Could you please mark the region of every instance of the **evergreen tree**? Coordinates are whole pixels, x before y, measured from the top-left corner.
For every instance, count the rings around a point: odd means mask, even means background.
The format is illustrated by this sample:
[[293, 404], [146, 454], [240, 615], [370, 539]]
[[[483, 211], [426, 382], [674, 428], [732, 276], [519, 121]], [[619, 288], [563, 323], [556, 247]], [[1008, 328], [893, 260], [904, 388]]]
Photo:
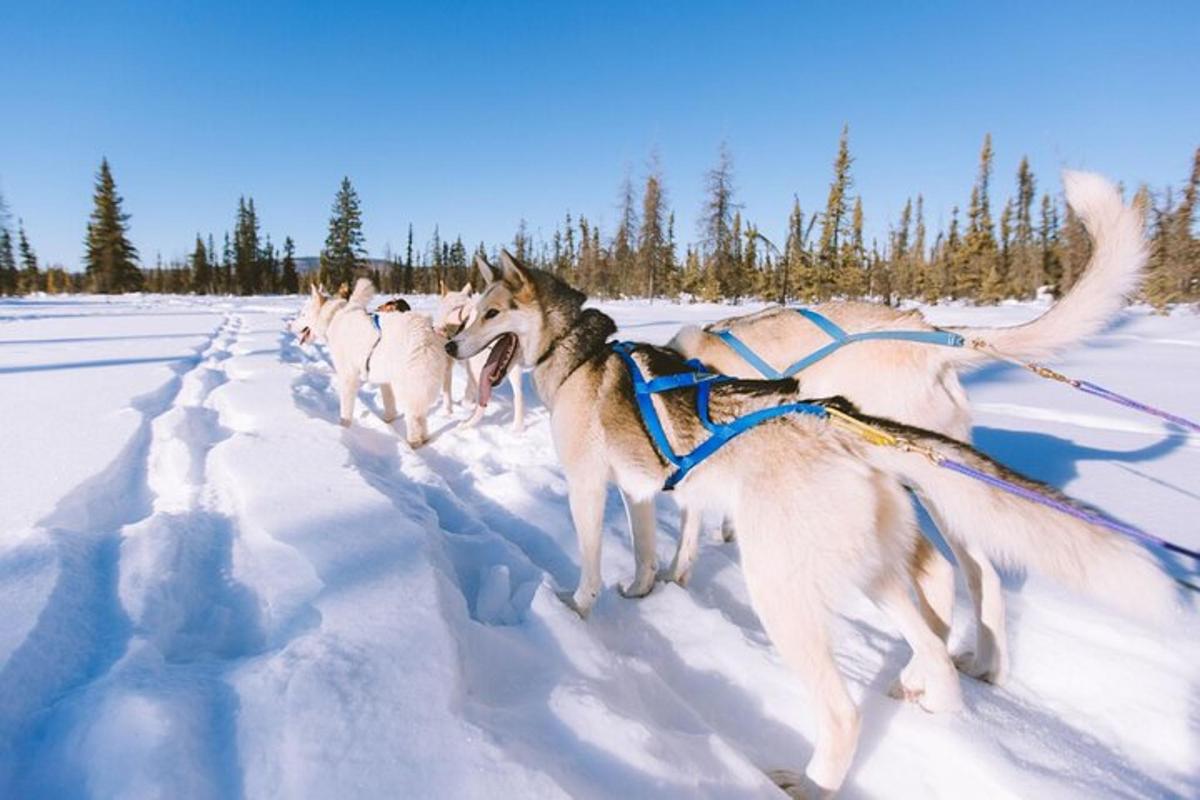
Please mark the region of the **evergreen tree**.
[[930, 269], [926, 249], [926, 227], [924, 215], [923, 196], [918, 193], [915, 214], [915, 229], [910, 250], [911, 274], [911, 284], [905, 296], [912, 298], [923, 297], [926, 293], [926, 286], [931, 282]]
[[6, 227], [0, 227], [0, 294], [8, 295], [15, 294], [18, 288], [18, 269], [16, 263], [11, 235]]
[[633, 188], [631, 178], [627, 171], [620, 188], [619, 209], [619, 221], [612, 248], [613, 264], [613, 285], [606, 287], [607, 293], [616, 294], [634, 291], [639, 284], [635, 273], [637, 266], [637, 254], [635, 248], [635, 238], [637, 234], [637, 218]]
[[404, 293], [412, 293], [414, 290], [414, 266], [413, 227], [411, 222], [408, 227], [404, 273]]
[[832, 294], [840, 270], [842, 253], [841, 244], [847, 221], [848, 193], [852, 183], [850, 169], [853, 161], [848, 149], [848, 125], [843, 127], [834, 164], [834, 178], [830, 185], [825, 211], [822, 220], [821, 238], [818, 248], [818, 264], [816, 278], [816, 294], [818, 299], [826, 299]]
[[256, 293], [263, 289], [262, 273], [263, 260], [259, 242], [259, 225], [252, 197], [247, 201], [243, 196], [239, 201], [233, 236], [233, 275], [237, 293], [248, 295]]
[[670, 270], [669, 247], [664, 217], [666, 210], [661, 176], [656, 161], [652, 161], [651, 169], [646, 179], [642, 203], [641, 225], [637, 239], [637, 273], [640, 278], [640, 289], [651, 299], [663, 291], [663, 284], [668, 278]]
[[993, 154], [990, 133], [986, 135], [981, 149], [979, 171], [976, 183], [972, 190], [968, 214], [968, 230], [964, 239], [962, 256], [954, 271], [952, 289], [952, 296], [957, 297], [973, 298], [978, 296], [985, 276], [994, 269], [997, 250], [990, 211], [989, 187]]
[[197, 294], [204, 295], [212, 292], [213, 286], [212, 266], [210, 262], [209, 252], [199, 234], [197, 234], [191, 259], [192, 271], [192, 277], [191, 290]]
[[720, 145], [717, 165], [706, 174], [706, 199], [701, 218], [701, 228], [702, 242], [707, 262], [704, 266], [705, 278], [701, 292], [705, 300], [714, 300], [729, 294], [735, 266], [733, 252], [736, 241], [733, 230], [734, 213], [737, 207], [734, 196], [732, 156], [725, 142]]
[[20, 283], [20, 291], [25, 294], [41, 291], [43, 287], [41, 277], [35, 252], [29, 242], [22, 222], [18, 221], [18, 248], [21, 266]]
[[94, 206], [87, 229], [85, 258], [85, 268], [92, 290], [103, 293], [134, 291], [142, 288], [142, 274], [137, 265], [138, 257], [137, 251], [127, 238], [129, 215], [122, 211], [122, 198], [118, 195], [107, 159], [102, 159], [95, 186], [93, 197]]
[[1015, 226], [1013, 232], [1012, 252], [1009, 259], [1012, 291], [1019, 298], [1032, 297], [1044, 282], [1043, 261], [1036, 242], [1032, 211], [1036, 190], [1036, 183], [1027, 158], [1023, 156], [1018, 169], [1015, 214]]
[[320, 277], [327, 285], [336, 287], [343, 283], [351, 285], [366, 256], [359, 199], [348, 177], [344, 177], [335, 198], [324, 248], [320, 256]]
[[293, 239], [289, 236], [284, 239], [281, 281], [281, 290], [287, 294], [294, 294], [300, 291], [299, 277], [297, 271], [295, 261], [295, 247]]

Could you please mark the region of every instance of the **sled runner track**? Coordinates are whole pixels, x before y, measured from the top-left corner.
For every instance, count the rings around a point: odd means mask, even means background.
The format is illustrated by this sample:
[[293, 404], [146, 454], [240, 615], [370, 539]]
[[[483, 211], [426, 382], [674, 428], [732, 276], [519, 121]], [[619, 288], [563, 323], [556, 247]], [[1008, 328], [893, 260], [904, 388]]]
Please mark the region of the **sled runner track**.
[[[25, 557], [57, 571], [54, 586], [37, 623], [0, 672], [0, 765], [0, 785], [18, 787], [50, 778], [47, 765], [56, 762], [52, 754], [39, 750], [51, 730], [77, 723], [95, 697], [104, 695], [113, 680], [113, 669], [126, 652], [136, 631], [121, 598], [123, 539], [128, 532], [153, 522], [156, 498], [149, 469], [164, 418], [179, 407], [177, 401], [186, 386], [199, 385], [202, 394], [220, 382], [209, 374], [234, 320], [228, 315], [191, 355], [172, 365], [173, 376], [159, 388], [135, 398], [129, 405], [142, 416], [136, 431], [119, 455], [103, 470], [68, 493], [39, 526], [45, 541]], [[59, 762], [59, 779], [70, 785], [70, 765]]]
[[1077, 413], [1043, 407], [1011, 403], [981, 402], [975, 404], [976, 411], [983, 414], [992, 414], [1014, 418], [1058, 423], [1096, 430], [1160, 436], [1176, 430], [1187, 445], [1193, 447], [1200, 447], [1200, 437], [1168, 424], [1148, 422], [1136, 419], [1114, 417], [1085, 413]]

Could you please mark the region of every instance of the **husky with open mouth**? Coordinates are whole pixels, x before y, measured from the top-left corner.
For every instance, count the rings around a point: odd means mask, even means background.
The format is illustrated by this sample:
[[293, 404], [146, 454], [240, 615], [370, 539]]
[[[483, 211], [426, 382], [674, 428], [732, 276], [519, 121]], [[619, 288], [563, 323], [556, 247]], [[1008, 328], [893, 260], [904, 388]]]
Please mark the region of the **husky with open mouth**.
[[[781, 656], [806, 684], [816, 711], [816, 745], [805, 775], [818, 788], [832, 792], [842, 785], [857, 744], [861, 719], [832, 653], [831, 615], [846, 595], [857, 589], [872, 598], [891, 618], [914, 652], [901, 674], [895, 692], [931, 711], [952, 711], [962, 705], [958, 677], [943, 640], [928, 625], [910, 595], [909, 565], [919, 534], [905, 487], [912, 485], [947, 524], [946, 535], [1005, 564], [1042, 572], [1125, 611], [1163, 616], [1178, 603], [1174, 584], [1144, 549], [1099, 527], [941, 468], [919, 453], [871, 445], [855, 434], [812, 416], [787, 414], [746, 430], [699, 464], [673, 489], [677, 502], [690, 513], [710, 510], [730, 516], [736, 525], [743, 572], [754, 609]], [[608, 483], [616, 483], [628, 509], [638, 566], [634, 584], [656, 573], [654, 499], [674, 469], [654, 442], [638, 404], [632, 373], [608, 339], [617, 331], [613, 320], [596, 309], [582, 309], [586, 297], [547, 272], [526, 268], [504, 252], [497, 278], [480, 294], [467, 325], [445, 345], [450, 356], [467, 359], [491, 347], [489, 376], [494, 380], [515, 362], [532, 369], [535, 387], [550, 412], [551, 433], [568, 483], [569, 506], [580, 546], [581, 579], [568, 603], [585, 617], [601, 591], [601, 544]], [[723, 422], [801, 398], [801, 382], [735, 380], [710, 386], [712, 420]], [[675, 452], [690, 452], [711, 434], [696, 415], [697, 389], [691, 384], [653, 395], [651, 401]], [[1065, 500], [1058, 492], [1012, 473], [966, 445], [938, 434], [870, 417], [870, 423], [918, 444], [932, 446], [977, 470]], [[691, 370], [672, 350], [638, 344], [629, 356], [648, 379]], [[840, 397], [811, 401], [855, 410]]]
[[[465, 398], [474, 402], [476, 406], [474, 413], [464, 426], [474, 425], [480, 420], [490, 400], [493, 390], [507, 376], [513, 394], [513, 414], [512, 431], [523, 432], [525, 423], [525, 410], [522, 373], [520, 369], [510, 369], [516, 356], [515, 349], [494, 354], [481, 352], [474, 357], [463, 361], [466, 374]], [[442, 285], [437, 309], [434, 315], [434, 326], [449, 339], [462, 330], [469, 320], [477, 298], [468, 282], [459, 291], [449, 291]], [[483, 256], [476, 256], [475, 265], [486, 283], [494, 282], [495, 270]]]

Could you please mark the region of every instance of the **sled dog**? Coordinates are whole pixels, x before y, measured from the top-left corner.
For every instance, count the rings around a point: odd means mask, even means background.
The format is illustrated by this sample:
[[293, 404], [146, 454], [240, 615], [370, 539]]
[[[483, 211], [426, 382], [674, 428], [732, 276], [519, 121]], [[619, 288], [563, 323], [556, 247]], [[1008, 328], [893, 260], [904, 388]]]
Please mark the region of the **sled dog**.
[[[457, 291], [450, 291], [443, 285], [434, 318], [434, 327], [449, 339], [459, 332], [467, 323], [476, 299], [469, 282]], [[488, 352], [482, 352], [463, 362], [466, 374], [466, 385], [464, 397], [476, 404], [475, 412], [463, 426], [472, 426], [481, 419], [494, 387], [504, 379], [504, 373], [483, 375], [488, 359]], [[525, 419], [522, 370], [512, 368], [507, 375], [513, 397], [513, 415], [512, 430], [517, 433], [524, 431]], [[485, 281], [490, 283], [494, 278], [494, 270], [484, 257], [477, 255], [475, 263]]]
[[[1098, 332], [1115, 314], [1138, 283], [1147, 255], [1140, 212], [1123, 204], [1118, 189], [1098, 175], [1067, 171], [1062, 177], [1068, 203], [1083, 222], [1093, 242], [1092, 256], [1081, 278], [1059, 302], [1030, 323], [1006, 328], [953, 327], [945, 329], [1020, 360], [1042, 360]], [[900, 421], [963, 441], [970, 441], [971, 413], [958, 373], [989, 360], [979, 346], [951, 347], [901, 341], [875, 340], [848, 344], [803, 370], [799, 377], [807, 397], [842, 395], [868, 414]], [[760, 378], [758, 372], [715, 333], [729, 330], [765, 361], [781, 371], [829, 343], [830, 337], [812, 322], [789, 308], [775, 306], [750, 315], [723, 320], [701, 328], [689, 326], [680, 330], [667, 346], [721, 373], [741, 378]], [[999, 578], [983, 547], [947, 537], [947, 542], [964, 572], [976, 620], [976, 645], [960, 659], [964, 672], [998, 684], [1006, 678], [1008, 657], [1004, 602]], [[954, 604], [954, 574], [950, 563], [923, 537], [911, 566], [926, 620], [944, 639], [948, 633]], [[903, 311], [878, 304], [859, 302], [831, 302], [811, 307], [850, 333], [884, 330], [935, 330], [917, 310]], [[686, 584], [698, 547], [698, 520], [688, 520], [669, 576]], [[939, 530], [947, 527], [935, 507], [925, 503]]]
[[300, 315], [292, 324], [303, 343], [314, 337], [325, 339], [333, 363], [339, 393], [341, 425], [348, 426], [352, 417], [357, 391], [362, 382], [379, 385], [383, 403], [383, 419], [390, 423], [403, 411], [406, 422], [406, 440], [416, 448], [428, 439], [427, 415], [443, 387], [448, 401], [447, 377], [450, 363], [445, 351], [445, 339], [435, 331], [430, 316], [413, 312], [389, 312], [373, 315], [366, 310], [376, 290], [368, 279], [360, 277], [347, 301], [331, 313], [325, 310], [340, 301], [327, 299], [315, 286]]
[[[1125, 609], [1159, 615], [1175, 603], [1175, 588], [1144, 549], [1102, 529], [941, 468], [920, 454], [866, 444], [860, 437], [812, 416], [790, 414], [743, 432], [699, 465], [673, 490], [678, 501], [690, 514], [707, 508], [730, 516], [737, 527], [743, 570], [752, 605], [784, 660], [807, 685], [816, 715], [815, 750], [805, 769], [809, 780], [826, 791], [839, 788], [850, 765], [858, 739], [859, 715], [831, 652], [829, 619], [840, 598], [858, 588], [883, 607], [912, 648], [913, 656], [901, 673], [897, 689], [930, 711], [954, 710], [961, 705], [959, 678], [942, 639], [932, 631], [909, 595], [908, 563], [919, 535], [904, 486], [914, 486], [946, 524], [947, 535], [1001, 563], [1041, 571]], [[586, 616], [601, 589], [601, 535], [607, 483], [615, 482], [626, 504], [638, 560], [638, 580], [655, 572], [653, 499], [673, 469], [654, 444], [638, 408], [630, 372], [608, 341], [617, 328], [611, 319], [596, 309], [581, 309], [586, 297], [547, 272], [526, 268], [504, 252], [497, 278], [481, 294], [464, 329], [446, 344], [448, 354], [467, 359], [488, 348], [501, 373], [514, 361], [532, 370], [535, 387], [550, 412], [552, 437], [568, 482], [569, 505], [581, 553], [581, 580], [568, 602]], [[717, 422], [800, 398], [796, 379], [773, 381], [734, 381], [711, 386], [710, 411]], [[683, 388], [651, 396], [675, 452], [688, 452], [709, 435], [695, 415], [695, 388]], [[872, 423], [981, 469], [1061, 497], [1054, 491], [1018, 477], [966, 445], [935, 433], [871, 418]], [[640, 344], [631, 355], [648, 378], [688, 371], [683, 359], [673, 351]], [[848, 401], [836, 398], [819, 401], [853, 410]]]

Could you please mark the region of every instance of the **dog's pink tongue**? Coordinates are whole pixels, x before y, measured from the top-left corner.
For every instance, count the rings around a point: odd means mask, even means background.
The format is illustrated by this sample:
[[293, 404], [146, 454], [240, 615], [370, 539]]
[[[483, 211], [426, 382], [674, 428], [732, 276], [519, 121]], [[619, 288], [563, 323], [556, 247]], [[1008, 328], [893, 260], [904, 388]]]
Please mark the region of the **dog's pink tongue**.
[[486, 407], [490, 399], [493, 388], [493, 381], [496, 375], [499, 365], [498, 361], [489, 356], [481, 372], [479, 380], [479, 387], [478, 405], [481, 407]]

